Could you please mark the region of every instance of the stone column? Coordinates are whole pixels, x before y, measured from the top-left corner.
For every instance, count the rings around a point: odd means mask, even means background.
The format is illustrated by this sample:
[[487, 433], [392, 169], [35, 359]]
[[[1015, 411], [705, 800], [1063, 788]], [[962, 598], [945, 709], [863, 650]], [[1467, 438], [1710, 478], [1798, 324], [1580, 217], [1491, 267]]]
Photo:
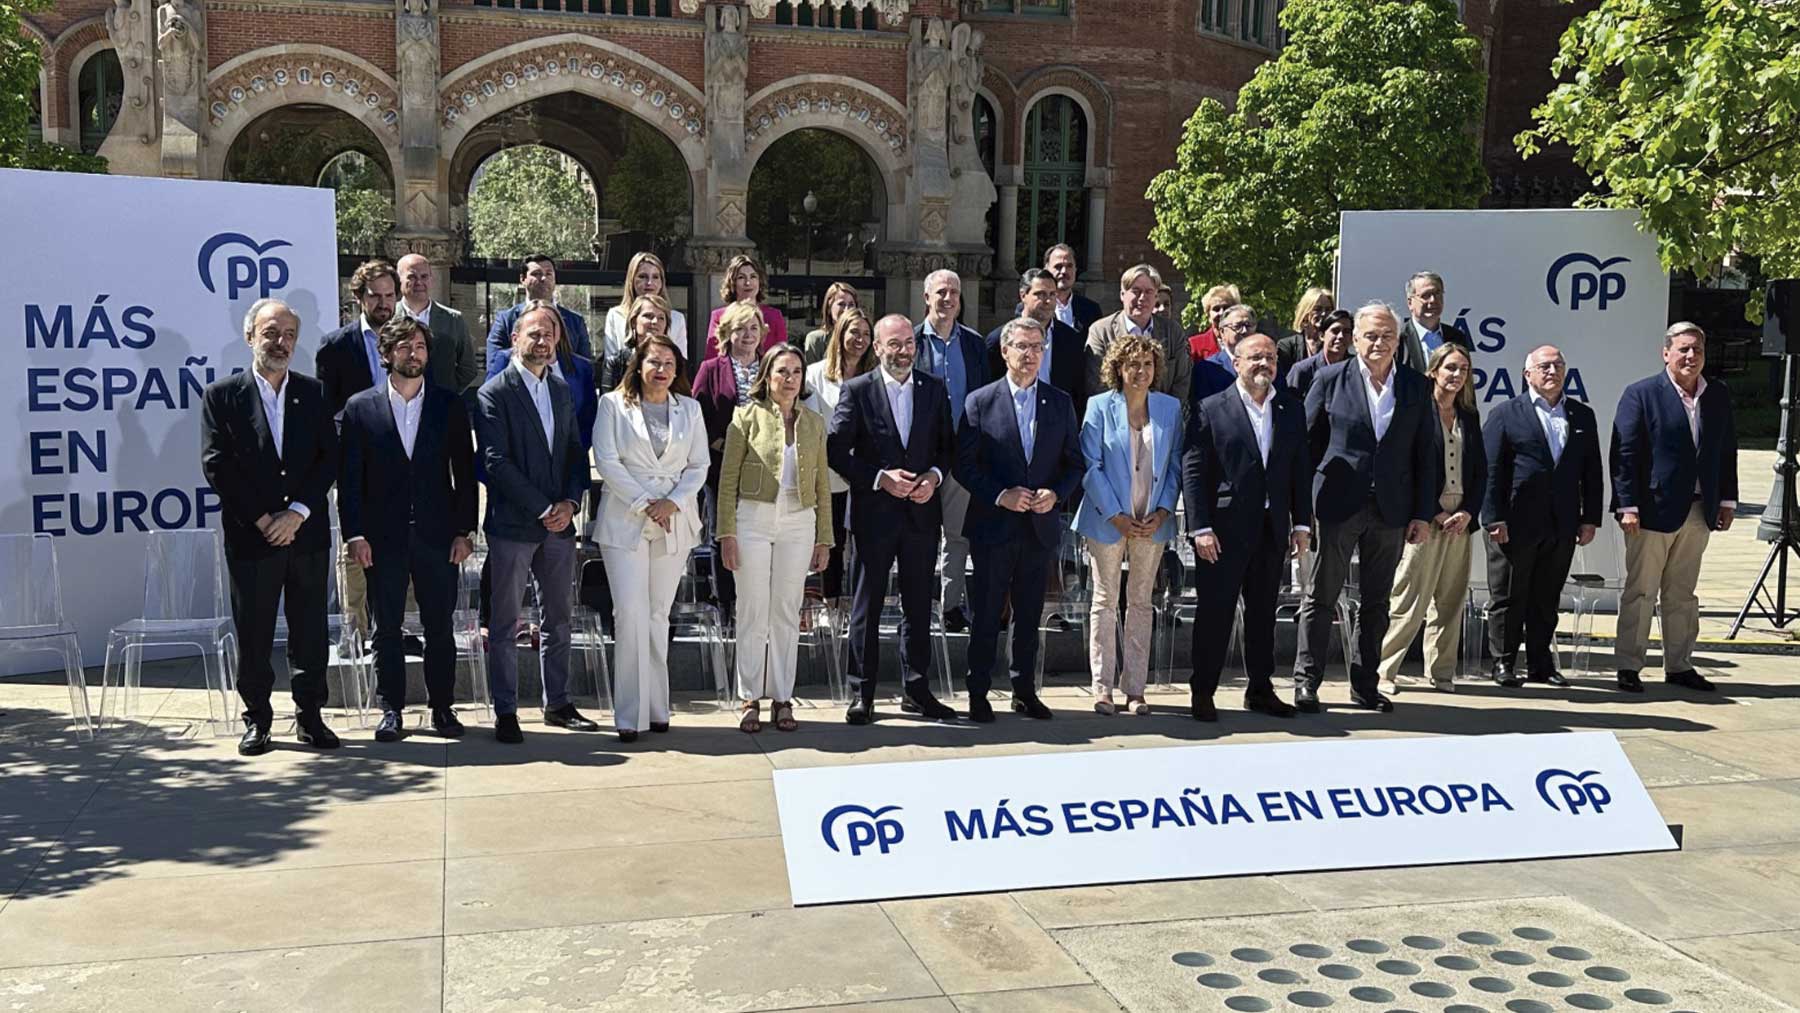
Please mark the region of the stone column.
[[450, 269], [460, 257], [460, 247], [448, 227], [447, 167], [439, 145], [438, 83], [440, 63], [440, 28], [434, 0], [395, 0], [395, 35], [398, 69], [402, 165], [395, 167], [395, 230], [387, 245], [390, 252], [423, 254], [431, 260], [434, 270], [434, 297], [447, 302]]
[[1082, 272], [1093, 283], [1104, 282], [1111, 273], [1104, 259], [1105, 209], [1111, 174], [1107, 170], [1091, 169], [1088, 174], [1087, 182], [1088, 194], [1087, 200], [1086, 241], [1082, 263], [1086, 270]]
[[999, 185], [999, 217], [996, 234], [995, 265], [996, 274], [1002, 281], [1015, 281], [1022, 270], [1016, 263], [1018, 212], [1021, 170], [1015, 166], [996, 166]]
[[175, 178], [198, 178], [200, 174], [200, 152], [205, 142], [206, 119], [202, 113], [202, 98], [208, 65], [204, 6], [197, 0], [164, 0], [156, 9], [156, 47], [160, 69], [161, 127], [161, 176]]
[[[108, 170], [111, 174], [156, 176], [161, 170], [160, 131], [161, 119], [157, 94], [157, 57], [154, 26], [156, 16], [152, 0], [114, 0], [105, 15], [108, 33], [121, 64], [123, 89], [120, 112], [98, 153], [108, 159]], [[65, 141], [64, 137], [45, 130], [46, 140]], [[47, 123], [54, 103], [47, 103], [43, 113]], [[78, 129], [72, 143], [79, 145]]]

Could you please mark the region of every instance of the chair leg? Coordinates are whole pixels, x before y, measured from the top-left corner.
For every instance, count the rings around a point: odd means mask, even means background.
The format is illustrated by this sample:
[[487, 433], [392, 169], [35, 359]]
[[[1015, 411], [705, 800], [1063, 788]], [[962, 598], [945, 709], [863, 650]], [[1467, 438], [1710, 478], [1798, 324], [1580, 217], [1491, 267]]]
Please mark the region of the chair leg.
[[[119, 641], [117, 635], [109, 634], [103, 662], [99, 723], [100, 730], [105, 730], [107, 719], [110, 713], [117, 717], [116, 711], [122, 703], [123, 689], [122, 685], [116, 690], [112, 687], [115, 670], [115, 657]], [[108, 710], [110, 701], [113, 710]]]
[[122, 661], [124, 669], [123, 679], [124, 689], [124, 705], [123, 714], [128, 717], [134, 717], [139, 714], [141, 689], [142, 642], [135, 638], [128, 638], [123, 646]]
[[62, 652], [71, 703], [72, 716], [77, 726], [77, 737], [81, 740], [91, 740], [94, 736], [94, 726], [90, 714], [85, 676], [82, 668], [79, 644], [74, 636], [63, 637]]

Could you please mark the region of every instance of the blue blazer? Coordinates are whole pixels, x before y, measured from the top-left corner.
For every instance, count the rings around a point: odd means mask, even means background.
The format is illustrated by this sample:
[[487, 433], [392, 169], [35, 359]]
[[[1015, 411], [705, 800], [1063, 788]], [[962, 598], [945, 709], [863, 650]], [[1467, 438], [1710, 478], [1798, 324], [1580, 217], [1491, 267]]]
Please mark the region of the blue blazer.
[[[546, 372], [553, 408], [553, 438], [547, 445], [536, 409], [517, 369], [507, 369], [486, 381], [478, 392], [474, 423], [488, 494], [483, 530], [491, 537], [523, 542], [540, 542], [550, 535], [538, 519], [551, 504], [565, 500], [580, 504], [589, 486], [588, 457], [575, 433], [576, 423], [568, 384]], [[571, 524], [556, 536], [573, 538], [577, 525]]]
[[1295, 363], [1290, 367], [1285, 378], [1286, 387], [1303, 400], [1317, 375], [1318, 371], [1328, 365], [1325, 360], [1324, 353], [1320, 352]]
[[[1087, 358], [1085, 329], [1078, 332], [1059, 320], [1053, 319], [1049, 337], [1051, 358], [1049, 382], [1071, 396], [1078, 419], [1085, 419], [1087, 396]], [[987, 372], [982, 384], [972, 384], [968, 390], [973, 391], [993, 378], [1005, 377], [1006, 369], [999, 345], [1003, 324], [989, 331], [984, 341], [987, 357]]]
[[1669, 533], [1678, 530], [1688, 516], [1698, 482], [1703, 514], [1709, 527], [1715, 527], [1720, 502], [1738, 500], [1736, 437], [1728, 390], [1723, 382], [1709, 379], [1699, 399], [1700, 437], [1697, 449], [1679, 395], [1666, 371], [1627, 386], [1615, 412], [1611, 442], [1612, 510], [1635, 506], [1645, 530]]
[[1269, 461], [1264, 464], [1251, 422], [1236, 390], [1228, 388], [1201, 401], [1190, 414], [1183, 466], [1183, 480], [1188, 534], [1211, 528], [1221, 542], [1252, 549], [1265, 529], [1280, 543], [1285, 545], [1293, 526], [1311, 527], [1313, 514], [1310, 479], [1312, 468], [1303, 404], [1291, 391], [1273, 391]]
[[[1078, 439], [1087, 468], [1082, 481], [1084, 493], [1071, 525], [1075, 531], [1100, 543], [1115, 544], [1122, 536], [1110, 522], [1112, 516], [1128, 512], [1131, 505], [1133, 442], [1125, 396], [1120, 391], [1107, 391], [1089, 399]], [[1176, 536], [1175, 512], [1181, 488], [1181, 467], [1184, 438], [1182, 405], [1172, 395], [1151, 391], [1148, 402], [1153, 455], [1153, 474], [1149, 509], [1165, 508], [1171, 515], [1154, 535], [1154, 541], [1165, 542]]]
[[338, 512], [344, 540], [363, 536], [374, 548], [389, 547], [403, 552], [414, 530], [425, 543], [448, 550], [453, 537], [471, 535], [476, 528], [476, 494], [470, 426], [462, 397], [427, 381], [412, 456], [405, 453], [385, 388], [372, 388], [355, 395], [347, 403], [341, 420]]
[[[518, 303], [500, 312], [494, 319], [487, 338], [487, 376], [491, 378], [505, 368], [511, 354], [513, 326], [523, 307], [523, 303]], [[585, 320], [581, 314], [565, 306], [558, 306], [563, 322], [564, 329], [574, 353], [593, 362], [593, 352]]]
[[1304, 402], [1315, 474], [1313, 491], [1316, 517], [1325, 524], [1348, 520], [1373, 498], [1383, 524], [1402, 528], [1412, 520], [1429, 521], [1438, 513], [1439, 484], [1432, 454], [1440, 454], [1429, 429], [1437, 424], [1426, 376], [1396, 363], [1390, 377], [1395, 396], [1393, 416], [1383, 439], [1376, 439], [1358, 357], [1320, 368]]
[[323, 385], [327, 405], [334, 418], [341, 417], [345, 404], [354, 395], [373, 386], [373, 380], [362, 335], [361, 321], [359, 317], [327, 336], [322, 342], [315, 356], [315, 368], [319, 382]]
[[1007, 379], [1002, 378], [968, 394], [962, 423], [956, 434], [956, 478], [971, 494], [962, 533], [972, 541], [1005, 542], [1030, 532], [1044, 548], [1057, 549], [1062, 539], [1059, 511], [1020, 514], [1000, 507], [996, 501], [1005, 489], [1016, 486], [1055, 491], [1059, 504], [1066, 504], [1081, 485], [1086, 470], [1079, 444], [1079, 429], [1069, 394], [1041, 381], [1036, 383], [1036, 432], [1031, 460], [1026, 459]]
[[[558, 363], [570, 393], [583, 451], [590, 451], [598, 409], [598, 395], [594, 377], [594, 367], [590, 359], [577, 354], [558, 356]], [[508, 356], [497, 360], [490, 358], [487, 378], [491, 379], [505, 369], [511, 362], [509, 350]]]
[[878, 367], [847, 381], [841, 389], [827, 438], [827, 464], [850, 485], [846, 524], [851, 532], [861, 537], [896, 534], [901, 529], [936, 532], [942, 523], [941, 496], [935, 495], [923, 505], [900, 499], [874, 488], [879, 471], [900, 468], [920, 475], [936, 467], [945, 477], [951, 476], [955, 455], [955, 437], [945, 381], [915, 367], [909, 377], [914, 385], [912, 426], [906, 443], [903, 447], [885, 392], [885, 372]]
[[1549, 536], [1572, 542], [1581, 524], [1599, 525], [1603, 516], [1603, 463], [1598, 438], [1596, 416], [1590, 407], [1564, 394], [1568, 433], [1560, 460], [1554, 460], [1529, 391], [1492, 408], [1483, 426], [1488, 481], [1482, 509], [1482, 524], [1507, 523], [1509, 537], [1533, 542]]
[[[960, 351], [964, 368], [965, 382], [962, 398], [966, 399], [967, 394], [987, 384], [992, 376], [987, 348], [978, 332], [958, 322], [956, 326], [954, 338]], [[936, 369], [927, 348], [923, 322], [913, 328], [916, 346], [915, 368], [931, 373], [946, 382], [947, 396], [950, 400], [953, 425], [960, 423], [962, 401], [949, 392], [946, 372]]]

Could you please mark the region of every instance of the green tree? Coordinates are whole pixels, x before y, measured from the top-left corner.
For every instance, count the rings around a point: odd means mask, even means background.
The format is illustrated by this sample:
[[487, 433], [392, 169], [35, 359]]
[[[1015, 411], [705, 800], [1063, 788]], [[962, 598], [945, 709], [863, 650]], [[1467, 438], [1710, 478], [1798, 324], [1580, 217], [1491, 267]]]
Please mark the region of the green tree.
[[[851, 139], [824, 129], [801, 129], [778, 140], [759, 158], [749, 181], [746, 231], [771, 271], [783, 270], [806, 256], [809, 221], [814, 257], [842, 258], [861, 231], [862, 223], [870, 218], [875, 171], [865, 153]], [[804, 210], [804, 197], [810, 192], [816, 197], [817, 210], [809, 216]]]
[[649, 234], [655, 247], [664, 253], [691, 229], [691, 203], [689, 174], [681, 155], [670, 142], [650, 126], [628, 116], [625, 122], [626, 145], [607, 177], [602, 192], [603, 215], [618, 220], [624, 230]]
[[469, 226], [474, 253], [481, 257], [516, 259], [532, 253], [544, 253], [560, 260], [591, 260], [594, 256], [592, 244], [596, 224], [595, 195], [584, 170], [570, 157], [541, 146], [532, 145], [502, 150], [483, 163], [472, 184], [468, 205]]
[[[1258, 68], [1231, 112], [1214, 99], [1204, 99], [1186, 124], [1174, 167], [1158, 175], [1148, 190], [1157, 218], [1150, 238], [1184, 275], [1190, 292], [1218, 283], [1236, 283], [1252, 306], [1279, 316], [1307, 287], [1330, 279], [1342, 210], [1473, 207], [1488, 188], [1476, 129], [1486, 102], [1479, 43], [1463, 28], [1452, 0], [1292, 0], [1279, 17], [1288, 37], [1280, 55]], [[1187, 324], [1198, 324], [1199, 306], [1196, 300], [1186, 309]]]
[[23, 14], [49, 9], [50, 0], [0, 0], [0, 167], [95, 172], [106, 172], [106, 160], [32, 137], [30, 125], [39, 83], [41, 53], [38, 41], [23, 31]]
[[1566, 144], [1576, 163], [1594, 176], [1601, 189], [1582, 198], [1587, 205], [1638, 209], [1645, 229], [1655, 235], [1664, 266], [1709, 275], [1734, 251], [1757, 256], [1767, 276], [1800, 275], [1800, 187], [1793, 183], [1800, 171], [1800, 5], [1784, 0], [1604, 0], [1598, 8], [1575, 20], [1564, 34], [1552, 68], [1562, 80], [1534, 112], [1538, 127], [1520, 133], [1515, 142], [1527, 157], [1553, 145]]

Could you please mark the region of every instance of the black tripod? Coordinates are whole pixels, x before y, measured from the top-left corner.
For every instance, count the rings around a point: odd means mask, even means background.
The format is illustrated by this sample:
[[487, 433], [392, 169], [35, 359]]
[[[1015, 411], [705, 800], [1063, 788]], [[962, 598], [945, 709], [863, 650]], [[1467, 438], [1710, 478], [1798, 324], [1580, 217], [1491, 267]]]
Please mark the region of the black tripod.
[[[1757, 580], [1731, 626], [1727, 639], [1735, 639], [1753, 607], [1777, 628], [1783, 628], [1800, 610], [1789, 612], [1786, 599], [1789, 552], [1800, 556], [1800, 543], [1796, 539], [1796, 527], [1800, 525], [1800, 509], [1796, 509], [1796, 422], [1800, 422], [1800, 412], [1796, 412], [1796, 399], [1800, 394], [1800, 356], [1790, 352], [1783, 356], [1783, 387], [1780, 437], [1777, 444], [1776, 481], [1773, 494], [1780, 497], [1779, 526], [1773, 533], [1771, 548]], [[1772, 569], [1777, 573], [1772, 595], [1773, 612], [1769, 607], [1769, 592], [1766, 586]], [[1766, 527], [1768, 516], [1766, 511], [1760, 527]]]

